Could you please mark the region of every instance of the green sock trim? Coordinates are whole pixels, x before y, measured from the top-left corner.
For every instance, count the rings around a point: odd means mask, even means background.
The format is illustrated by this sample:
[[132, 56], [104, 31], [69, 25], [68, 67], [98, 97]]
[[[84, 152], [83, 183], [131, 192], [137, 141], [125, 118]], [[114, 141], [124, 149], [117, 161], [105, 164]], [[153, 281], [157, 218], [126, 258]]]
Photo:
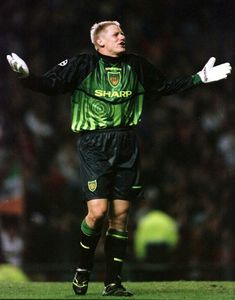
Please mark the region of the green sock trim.
[[110, 230], [109, 228], [106, 234], [106, 236], [110, 236], [121, 239], [127, 239], [128, 237], [128, 232], [126, 231], [119, 231], [115, 229], [110, 228]]
[[84, 219], [81, 224], [81, 230], [85, 235], [90, 236], [95, 235], [99, 235], [101, 232], [101, 230], [96, 228], [90, 228], [86, 222], [85, 219]]
[[201, 83], [202, 83], [202, 81], [199, 75], [197, 74], [193, 75], [192, 76], [193, 84], [196, 85], [197, 85]]

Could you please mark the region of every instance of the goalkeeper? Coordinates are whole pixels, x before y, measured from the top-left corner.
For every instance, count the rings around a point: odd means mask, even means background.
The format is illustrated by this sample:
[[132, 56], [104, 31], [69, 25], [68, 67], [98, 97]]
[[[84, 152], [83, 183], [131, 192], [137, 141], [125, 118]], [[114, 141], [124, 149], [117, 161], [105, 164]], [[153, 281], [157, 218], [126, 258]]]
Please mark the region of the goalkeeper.
[[108, 225], [105, 241], [106, 270], [105, 274], [103, 296], [129, 296], [133, 294], [123, 286], [121, 280], [121, 272], [126, 251], [128, 236], [128, 214], [131, 203], [140, 189], [139, 174], [139, 150], [135, 130], [136, 125], [140, 122], [144, 101], [147, 106], [149, 100], [188, 90], [201, 84], [225, 79], [231, 72], [231, 67], [228, 62], [214, 67], [215, 58], [211, 57], [202, 70], [193, 75], [182, 76], [172, 79], [168, 79], [156, 68], [144, 58], [137, 55], [126, 53], [126, 39], [118, 21], [104, 21], [93, 25], [90, 32], [92, 41], [96, 51], [92, 54], [79, 54], [58, 64], [43, 75], [38, 77], [34, 75], [23, 60], [15, 54], [7, 55], [7, 59], [13, 71], [17, 73], [23, 86], [48, 95], [54, 95], [71, 92], [72, 113], [71, 128], [78, 136], [78, 153], [81, 188], [87, 203], [88, 212], [81, 224], [80, 241], [79, 263], [76, 269], [72, 285], [75, 293], [80, 296], [86, 293], [93, 264], [94, 253], [107, 217]]

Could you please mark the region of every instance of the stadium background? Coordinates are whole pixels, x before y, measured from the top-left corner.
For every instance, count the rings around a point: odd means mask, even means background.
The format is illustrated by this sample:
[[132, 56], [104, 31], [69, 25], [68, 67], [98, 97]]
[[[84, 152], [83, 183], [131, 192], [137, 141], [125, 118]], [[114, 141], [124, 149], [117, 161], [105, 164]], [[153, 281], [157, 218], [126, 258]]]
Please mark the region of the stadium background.
[[[79, 199], [76, 153], [76, 135], [70, 131], [70, 101], [69, 96], [49, 97], [22, 89], [6, 62], [5, 55], [13, 51], [22, 57], [36, 74], [41, 74], [54, 65], [78, 52], [91, 51], [89, 35], [90, 26], [95, 22], [107, 19], [119, 20], [127, 36], [128, 49], [143, 55], [159, 67], [168, 76], [197, 73], [211, 56], [218, 57], [217, 63], [228, 61], [234, 65], [234, 24], [235, 4], [233, 0], [184, 1], [166, 0], [150, 1], [130, 0], [75, 1], [53, 0], [49, 1], [5, 0], [0, 3], [0, 106], [0, 190], [1, 240], [0, 262], [18, 265], [33, 280], [70, 280], [76, 263], [78, 229], [86, 209]], [[235, 276], [235, 238], [234, 233], [235, 197], [235, 131], [234, 74], [226, 81], [206, 85], [183, 94], [166, 97], [155, 103], [146, 105], [142, 123], [138, 127], [142, 156], [143, 181], [146, 189], [143, 197], [134, 203], [129, 222], [130, 245], [124, 270], [124, 278], [130, 280], [171, 280], [178, 279], [213, 280], [233, 280]], [[145, 257], [138, 258], [135, 251], [136, 234], [138, 226], [149, 213], [157, 210], [166, 213], [177, 225], [178, 238], [175, 247], [168, 243], [169, 234], [163, 235], [154, 243], [150, 243]], [[94, 276], [94, 280], [103, 280], [103, 245], [99, 245], [96, 257], [97, 261]]]

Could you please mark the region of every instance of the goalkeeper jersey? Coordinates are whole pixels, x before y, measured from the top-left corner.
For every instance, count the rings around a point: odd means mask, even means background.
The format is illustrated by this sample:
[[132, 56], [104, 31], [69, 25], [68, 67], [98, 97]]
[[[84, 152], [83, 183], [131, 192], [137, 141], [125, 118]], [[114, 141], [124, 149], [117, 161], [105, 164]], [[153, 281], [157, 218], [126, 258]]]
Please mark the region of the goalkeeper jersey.
[[181, 76], [174, 79], [167, 79], [165, 76], [143, 57], [133, 54], [126, 53], [119, 57], [111, 57], [98, 54], [80, 54], [64, 61], [57, 65], [40, 77], [32, 75], [22, 80], [23, 85], [31, 89], [50, 95], [55, 95], [69, 92], [71, 95], [71, 113], [72, 111], [71, 126], [72, 130], [76, 132], [106, 128], [124, 127], [136, 125], [140, 122], [144, 102], [153, 99], [157, 99], [162, 95], [168, 95], [189, 89], [200, 83], [200, 79], [198, 75], [188, 76]]

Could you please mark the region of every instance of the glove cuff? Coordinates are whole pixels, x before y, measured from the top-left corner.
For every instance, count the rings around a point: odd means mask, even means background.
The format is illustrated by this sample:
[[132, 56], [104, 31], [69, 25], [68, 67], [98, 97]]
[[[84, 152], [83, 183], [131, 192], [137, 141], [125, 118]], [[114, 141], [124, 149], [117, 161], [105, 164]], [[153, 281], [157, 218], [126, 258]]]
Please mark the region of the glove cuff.
[[202, 83], [203, 82], [200, 75], [199, 74], [198, 72], [197, 74], [193, 75], [192, 76], [193, 85], [198, 85]]

